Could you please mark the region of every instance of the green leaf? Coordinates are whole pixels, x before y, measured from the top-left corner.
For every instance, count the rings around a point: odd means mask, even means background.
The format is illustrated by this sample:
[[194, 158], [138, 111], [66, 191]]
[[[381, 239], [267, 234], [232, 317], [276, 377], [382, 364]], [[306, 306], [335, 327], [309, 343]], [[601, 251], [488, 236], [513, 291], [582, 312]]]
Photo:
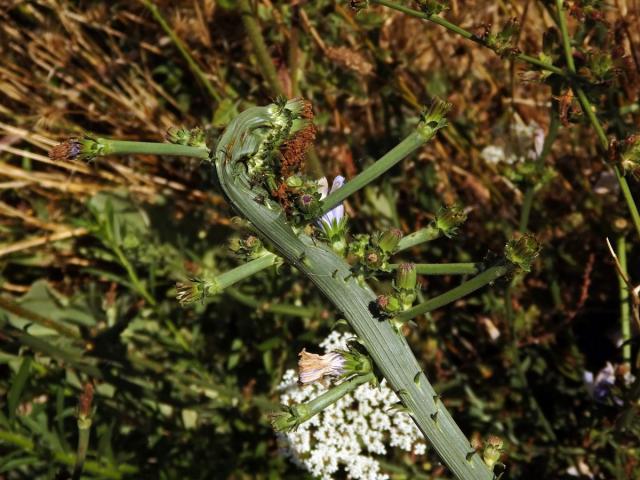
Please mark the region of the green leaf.
[[8, 410], [10, 419], [15, 418], [15, 412], [30, 374], [32, 359], [31, 357], [25, 357], [16, 375], [14, 376], [11, 387], [7, 396], [8, 402]]

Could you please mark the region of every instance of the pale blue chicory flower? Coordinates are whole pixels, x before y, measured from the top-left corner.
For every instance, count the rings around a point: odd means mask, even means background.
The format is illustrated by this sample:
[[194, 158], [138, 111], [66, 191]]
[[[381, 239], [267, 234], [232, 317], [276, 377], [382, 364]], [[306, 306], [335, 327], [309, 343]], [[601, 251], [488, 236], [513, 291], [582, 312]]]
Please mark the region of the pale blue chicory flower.
[[[595, 375], [589, 371], [585, 371], [583, 375], [583, 379], [588, 390], [593, 399], [597, 402], [604, 403], [606, 400], [615, 384], [616, 379], [614, 366], [609, 362]], [[618, 397], [613, 397], [614, 402], [617, 404], [621, 404], [622, 402]]]
[[[344, 204], [339, 204], [320, 218], [318, 222], [319, 226], [324, 228], [326, 230], [330, 229], [339, 225], [344, 217]], [[321, 178], [318, 182], [318, 192], [321, 196], [321, 200], [324, 200], [327, 196], [343, 186], [345, 181], [344, 176], [335, 176], [330, 191], [328, 185], [328, 181], [326, 177]]]

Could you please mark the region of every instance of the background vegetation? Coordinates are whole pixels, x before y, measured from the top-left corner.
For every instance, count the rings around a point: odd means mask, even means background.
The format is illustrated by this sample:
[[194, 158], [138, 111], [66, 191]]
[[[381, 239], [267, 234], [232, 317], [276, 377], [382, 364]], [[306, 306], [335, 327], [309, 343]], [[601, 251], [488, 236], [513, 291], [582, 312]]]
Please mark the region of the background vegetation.
[[[232, 116], [250, 105], [264, 105], [280, 94], [305, 97], [313, 102], [318, 130], [315, 153], [308, 162], [311, 174], [351, 177], [402, 139], [415, 123], [423, 105], [436, 95], [454, 104], [447, 130], [347, 204], [352, 233], [395, 226], [407, 233], [428, 224], [441, 206], [458, 202], [468, 208], [468, 219], [454, 239], [442, 238], [412, 250], [405, 259], [425, 263], [482, 261], [500, 253], [514, 231], [532, 231], [544, 247], [530, 274], [505, 280], [424, 317], [407, 333], [416, 354], [464, 432], [478, 438], [494, 433], [505, 439], [504, 461], [510, 478], [638, 478], [638, 383], [624, 392], [620, 381], [610, 396], [597, 403], [583, 382], [584, 371], [598, 372], [608, 362], [635, 371], [636, 344], [623, 359], [620, 326], [630, 308], [604, 238], [627, 257], [630, 282], [640, 277], [637, 236], [608, 166], [618, 157], [604, 152], [566, 82], [468, 40], [422, 20], [376, 5], [355, 14], [347, 1], [200, 0], [177, 2], [10, 0], [0, 5], [0, 290], [1, 360], [0, 473], [8, 478], [67, 478], [74, 467], [78, 434], [77, 407], [84, 384], [95, 384], [90, 443], [83, 474], [90, 478], [304, 478], [305, 473], [281, 456], [267, 414], [279, 405], [276, 387], [303, 347], [313, 350], [341, 317], [308, 283], [286, 266], [261, 273], [202, 304], [182, 309], [176, 301], [174, 283], [191, 276], [210, 278], [238, 264], [227, 242], [247, 232], [214, 187], [214, 172], [194, 160], [148, 156], [109, 157], [91, 162], [49, 160], [46, 152], [62, 139], [87, 132], [115, 138], [160, 141], [171, 126], [203, 127], [213, 143]], [[567, 5], [577, 71], [611, 138], [624, 142], [638, 127], [640, 12], [637, 0], [582, 1]], [[566, 67], [553, 2], [452, 0], [443, 16], [482, 37], [487, 27], [497, 33], [514, 18], [520, 26], [509, 46], [536, 56], [544, 50], [557, 66]], [[481, 153], [488, 145], [515, 148], [514, 126], [534, 123], [558, 134], [543, 165], [491, 163]], [[459, 283], [460, 276], [421, 277], [427, 299]], [[394, 478], [410, 477], [416, 458], [391, 454], [387, 460], [400, 467]], [[416, 466], [428, 479], [447, 475], [434, 455]], [[637, 182], [628, 174], [632, 192], [638, 194]]]

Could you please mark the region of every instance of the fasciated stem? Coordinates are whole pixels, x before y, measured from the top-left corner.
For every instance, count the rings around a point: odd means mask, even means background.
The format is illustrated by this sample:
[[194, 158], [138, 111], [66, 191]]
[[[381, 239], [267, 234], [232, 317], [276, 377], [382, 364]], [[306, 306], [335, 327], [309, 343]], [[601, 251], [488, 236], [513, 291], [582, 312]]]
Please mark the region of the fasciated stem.
[[215, 89], [198, 64], [193, 58], [181, 40], [169, 25], [153, 2], [146, 0], [142, 0], [144, 4], [151, 13], [154, 18], [169, 37], [188, 65], [190, 70], [210, 96], [217, 102], [222, 101], [222, 95]]
[[[389, 0], [370, 0], [372, 4], [378, 4], [401, 12], [413, 17], [422, 19], [437, 24], [462, 37], [483, 46], [488, 47], [482, 38], [475, 35], [471, 32], [458, 26], [435, 14], [430, 15], [426, 13], [410, 8]], [[532, 56], [520, 53], [515, 55], [515, 59], [535, 66], [561, 76], [567, 76], [566, 72], [560, 68], [551, 64], [544, 62], [537, 58]]]
[[[458, 275], [477, 274], [481, 266], [479, 263], [459, 263], [437, 264], [421, 264], [419, 263], [414, 265], [417, 274], [428, 275]], [[391, 264], [388, 266], [392, 269], [396, 269], [402, 264]]]
[[451, 471], [461, 480], [490, 480], [494, 476], [480, 456], [472, 449], [468, 440], [457, 425], [422, 371], [405, 338], [398, 334], [391, 322], [383, 321], [373, 315], [371, 308], [377, 297], [367, 284], [354, 277], [351, 266], [329, 248], [300, 231], [294, 231], [278, 207], [255, 202], [255, 191], [240, 163], [259, 149], [264, 138], [264, 128], [268, 128], [272, 121], [266, 116], [264, 107], [252, 107], [235, 118], [224, 133], [216, 149], [216, 166], [221, 186], [233, 207], [247, 218], [263, 238], [271, 244], [276, 252], [317, 286], [349, 323], [381, 375], [385, 377], [431, 445]]
[[395, 252], [393, 253], [397, 253], [415, 246], [424, 243], [434, 240], [440, 237], [443, 233], [434, 225], [429, 225], [410, 234], [402, 238], [399, 242]]
[[513, 267], [510, 265], [497, 265], [486, 270], [470, 280], [443, 294], [428, 300], [398, 315], [398, 320], [403, 321], [408, 321], [418, 316], [432, 311], [457, 300], [491, 283], [502, 276], [508, 273]]
[[321, 213], [325, 214], [341, 203], [352, 194], [358, 191], [382, 175], [402, 160], [426, 143], [429, 139], [417, 131], [414, 131], [395, 147], [378, 160], [340, 188], [331, 193], [327, 197], [322, 203], [322, 209]]

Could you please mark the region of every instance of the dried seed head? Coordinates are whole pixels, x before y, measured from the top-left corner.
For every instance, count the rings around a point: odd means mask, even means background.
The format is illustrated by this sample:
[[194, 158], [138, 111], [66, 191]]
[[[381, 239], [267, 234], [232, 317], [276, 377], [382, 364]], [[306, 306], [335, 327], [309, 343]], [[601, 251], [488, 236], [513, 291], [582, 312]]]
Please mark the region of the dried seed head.
[[306, 352], [304, 348], [299, 354], [299, 360], [298, 364], [299, 370], [299, 382], [302, 384], [308, 384], [319, 380], [325, 376], [339, 376], [345, 373], [344, 367], [345, 359], [342, 353], [338, 352], [330, 352], [324, 355], [320, 355]]
[[52, 160], [56, 161], [67, 160], [73, 160], [77, 159], [80, 154], [82, 150], [82, 146], [80, 142], [75, 138], [71, 138], [59, 144], [54, 146], [49, 152], [49, 156]]

